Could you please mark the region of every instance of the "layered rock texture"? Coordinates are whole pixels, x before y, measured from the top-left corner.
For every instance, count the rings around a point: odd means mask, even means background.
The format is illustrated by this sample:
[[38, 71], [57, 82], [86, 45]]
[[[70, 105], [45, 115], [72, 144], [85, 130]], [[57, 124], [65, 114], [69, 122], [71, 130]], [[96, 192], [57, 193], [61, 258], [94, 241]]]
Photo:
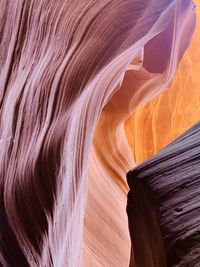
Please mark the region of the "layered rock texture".
[[155, 154], [161, 149], [174, 140], [192, 126], [199, 121], [200, 117], [200, 68], [200, 48], [198, 43], [200, 36], [200, 0], [195, 0], [196, 6], [197, 20], [195, 33], [192, 41], [181, 62], [169, 90], [152, 100], [147, 104], [138, 108], [129, 118], [126, 122], [125, 127], [127, 138], [135, 159], [136, 163], [140, 163]]
[[[50, 267], [104, 266], [111, 267], [129, 266], [131, 245], [126, 210], [128, 185], [125, 178], [126, 174], [141, 158], [136, 157], [136, 152], [140, 150], [132, 143], [143, 144], [135, 136], [134, 117], [126, 124], [126, 132], [124, 126], [125, 122], [136, 109], [169, 88], [180, 61], [191, 40], [195, 27], [195, 7], [191, 0], [14, 0], [0, 0], [0, 226], [0, 264], [4, 267]], [[164, 248], [160, 247], [162, 256], [157, 261], [165, 262]], [[131, 264], [136, 265], [132, 252]], [[162, 241], [158, 232], [158, 240]]]
[[[157, 154], [128, 173], [127, 177], [130, 188], [128, 199], [127, 211], [129, 218], [129, 225], [132, 241], [134, 257], [137, 266], [157, 266], [198, 267], [200, 262], [200, 165], [200, 143], [199, 139], [200, 127], [200, 123], [198, 123], [175, 141]], [[134, 262], [129, 266], [135, 266]]]

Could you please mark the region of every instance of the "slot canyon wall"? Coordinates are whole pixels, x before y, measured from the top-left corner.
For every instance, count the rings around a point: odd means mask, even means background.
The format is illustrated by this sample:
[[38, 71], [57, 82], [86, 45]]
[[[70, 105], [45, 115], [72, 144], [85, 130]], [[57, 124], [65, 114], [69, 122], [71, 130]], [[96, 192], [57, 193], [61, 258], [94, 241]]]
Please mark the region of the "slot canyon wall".
[[[200, 207], [198, 197], [200, 193], [199, 184], [198, 130], [199, 124], [193, 125], [199, 121], [200, 115], [199, 103], [200, 95], [200, 70], [199, 66], [200, 58], [200, 52], [198, 44], [200, 33], [200, 1], [194, 1], [196, 4], [197, 22], [195, 34], [188, 50], [185, 54], [180, 64], [169, 90], [138, 109], [125, 123], [125, 127], [128, 141], [137, 164], [143, 164], [128, 174], [131, 190], [129, 194], [128, 210], [132, 237], [135, 241], [131, 252], [135, 251], [135, 256], [139, 266], [177, 266], [199, 266], [200, 245], [200, 237], [199, 233], [200, 225]], [[166, 179], [166, 190], [163, 186], [164, 197], [150, 188], [148, 182], [140, 180], [143, 175], [152, 181], [152, 185], [159, 181], [160, 177]], [[185, 132], [187, 129], [191, 129], [183, 135], [184, 141], [180, 139], [175, 143], [158, 153], [163, 148]], [[159, 207], [156, 203], [159, 199], [167, 202]], [[166, 205], [165, 216], [161, 216], [160, 210]], [[161, 229], [169, 232], [165, 234], [159, 230], [159, 220], [161, 224]], [[155, 168], [151, 175], [148, 169], [150, 165]], [[163, 257], [164, 254], [168, 255], [168, 263]], [[167, 223], [164, 228], [162, 224], [165, 219]], [[158, 165], [160, 161], [162, 166], [160, 170]], [[163, 233], [165, 236], [165, 242], [163, 245]], [[150, 224], [155, 225], [154, 231]], [[158, 186], [162, 187], [161, 180]], [[142, 239], [140, 232], [144, 233]], [[154, 159], [158, 159], [155, 165]], [[141, 227], [141, 219], [144, 223]], [[151, 245], [156, 243], [158, 246]], [[180, 180], [178, 184], [178, 176]], [[135, 265], [133, 262], [131, 266]]]
[[[186, 51], [191, 41], [195, 27], [195, 5], [189, 0], [49, 0], [0, 0], [0, 190], [0, 265], [4, 267], [66, 267], [89, 266], [123, 267], [128, 266], [131, 258], [131, 266], [137, 266], [131, 246], [131, 242], [126, 211], [128, 187], [125, 174], [136, 165], [153, 155], [196, 122], [200, 113], [199, 103], [200, 95], [198, 89], [200, 76], [198, 39], [200, 34], [198, 26], [190, 48]], [[199, 4], [196, 0], [197, 8], [197, 23], [199, 20]]]
[[[196, 28], [194, 36], [188, 50], [186, 52], [180, 64], [176, 74], [170, 86], [170, 90], [155, 98], [147, 104], [137, 109], [137, 110], [126, 122], [125, 127], [128, 140], [136, 162], [140, 163], [156, 153], [167, 144], [174, 140], [197, 122], [199, 121], [200, 115], [200, 107], [199, 103], [200, 99], [200, 93], [199, 89], [200, 85], [200, 51], [198, 43], [200, 36], [200, 0], [195, 0], [196, 8]], [[144, 125], [147, 127], [140, 127]]]

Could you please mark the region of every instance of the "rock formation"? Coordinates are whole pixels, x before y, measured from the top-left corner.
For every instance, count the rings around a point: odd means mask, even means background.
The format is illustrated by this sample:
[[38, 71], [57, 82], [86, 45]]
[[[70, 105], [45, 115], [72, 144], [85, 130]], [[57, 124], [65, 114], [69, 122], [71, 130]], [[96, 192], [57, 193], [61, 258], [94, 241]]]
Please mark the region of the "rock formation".
[[194, 4], [188, 0], [16, 0], [0, 0], [0, 164], [0, 262], [3, 267], [46, 266], [63, 267], [92, 266], [127, 266], [129, 262], [130, 242], [126, 212], [126, 196], [128, 189], [124, 174], [135, 164], [124, 128], [124, 122], [138, 107], [168, 89], [182, 57], [190, 42], [195, 26], [195, 13]]
[[[198, 267], [200, 262], [200, 160], [200, 143], [199, 139], [200, 123], [193, 127], [172, 143], [154, 156], [138, 166], [133, 170], [129, 172], [127, 176], [130, 189], [128, 200], [127, 210], [129, 218], [129, 225], [133, 246], [134, 258], [136, 262], [136, 266], [151, 267], [163, 266], [174, 267]], [[135, 266], [134, 262], [129, 266]]]

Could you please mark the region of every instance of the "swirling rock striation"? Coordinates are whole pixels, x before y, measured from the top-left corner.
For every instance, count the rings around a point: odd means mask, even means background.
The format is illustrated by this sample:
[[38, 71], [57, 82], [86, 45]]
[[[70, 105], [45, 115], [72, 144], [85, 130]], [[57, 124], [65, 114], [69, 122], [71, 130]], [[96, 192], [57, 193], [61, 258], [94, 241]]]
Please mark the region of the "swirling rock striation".
[[[126, 201], [128, 188], [125, 179], [125, 175], [135, 163], [125, 134], [124, 123], [129, 116], [141, 105], [167, 88], [174, 75], [182, 53], [189, 43], [193, 32], [195, 23], [194, 6], [190, 1], [184, 2], [180, 1], [176, 1], [176, 5], [170, 10], [170, 21], [165, 30], [150, 40], [138, 53], [127, 68], [123, 81], [115, 94], [111, 97], [102, 111], [96, 128], [91, 150], [89, 164], [89, 176], [84, 231], [84, 245], [83, 250], [84, 266], [128, 266], [129, 262], [130, 244], [126, 211]], [[160, 60], [161, 62], [163, 73], [152, 73], [147, 70], [147, 63], [151, 61], [145, 58], [156, 53], [159, 49], [159, 59], [155, 60], [152, 56], [152, 64], [148, 66], [157, 71]], [[139, 131], [140, 126], [144, 131], [148, 131], [148, 124], [138, 125], [137, 129], [134, 128], [134, 132]], [[138, 152], [138, 144], [134, 144], [138, 153], [145, 150], [141, 148]], [[168, 52], [168, 57], [166, 57], [166, 49]], [[130, 133], [132, 128], [130, 124]]]
[[[200, 262], [200, 142], [199, 138], [200, 130], [200, 123], [198, 123], [172, 143], [148, 160], [138, 166], [127, 174], [127, 177], [130, 188], [128, 199], [127, 211], [129, 218], [129, 225], [137, 266], [156, 266], [198, 267]], [[149, 256], [149, 263], [154, 262], [152, 265], [148, 265], [147, 260]]]
[[[139, 106], [158, 94], [166, 90], [174, 75], [180, 60], [190, 41], [195, 25], [194, 5], [188, 0], [180, 1], [162, 0], [46, 0], [0, 0], [0, 8], [0, 165], [0, 261], [3, 266], [22, 267], [27, 266], [36, 267], [53, 266], [57, 267], [98, 266], [125, 266], [128, 262], [129, 241], [125, 211], [125, 206], [127, 186], [123, 177], [134, 163], [124, 132], [124, 120]], [[164, 48], [159, 50], [159, 58], [154, 58], [159, 46]], [[109, 197], [102, 199], [102, 191]], [[102, 239], [98, 236], [101, 229]], [[115, 239], [121, 244], [116, 246]], [[89, 183], [87, 188], [87, 179], [89, 175]], [[118, 213], [123, 216], [112, 216]], [[115, 207], [117, 202], [121, 208]], [[114, 213], [110, 212], [112, 206]]]
[[137, 165], [155, 154], [182, 134], [193, 125], [199, 121], [200, 115], [200, 48], [199, 44], [200, 34], [200, 0], [195, 0], [196, 6], [196, 28], [194, 36], [188, 50], [187, 50], [182, 59], [176, 73], [169, 90], [156, 97], [143, 106], [139, 107], [128, 119], [125, 124], [125, 127], [128, 141], [135, 159]]

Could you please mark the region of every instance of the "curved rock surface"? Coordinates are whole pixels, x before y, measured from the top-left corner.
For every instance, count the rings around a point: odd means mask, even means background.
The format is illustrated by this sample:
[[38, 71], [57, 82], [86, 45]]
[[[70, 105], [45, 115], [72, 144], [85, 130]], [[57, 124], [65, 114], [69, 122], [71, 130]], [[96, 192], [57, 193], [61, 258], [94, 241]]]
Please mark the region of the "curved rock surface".
[[137, 164], [142, 162], [155, 154], [199, 121], [200, 115], [200, 66], [200, 49], [199, 45], [200, 33], [200, 0], [195, 0], [196, 6], [197, 20], [195, 33], [190, 46], [186, 52], [180, 64], [170, 87], [170, 89], [152, 100], [144, 106], [139, 107], [128, 119], [125, 124], [125, 128], [128, 142], [132, 151], [134, 157]]
[[[177, 15], [171, 21], [171, 23], [165, 31], [154, 39], [152, 46], [150, 41], [132, 62], [127, 71], [121, 86], [117, 93], [111, 98], [103, 110], [99, 120], [93, 141], [89, 165], [89, 177], [88, 194], [86, 208], [85, 227], [84, 266], [94, 266], [128, 266], [130, 250], [130, 239], [127, 231], [128, 227], [125, 208], [126, 204], [127, 187], [125, 180], [125, 174], [133, 166], [134, 162], [127, 139], [124, 129], [124, 123], [129, 116], [140, 106], [157, 94], [165, 90], [172, 78], [175, 72], [177, 64], [177, 58], [174, 53], [175, 50], [180, 51], [186, 35], [190, 39], [194, 21], [193, 5], [189, 5], [188, 1], [188, 9], [182, 14], [181, 6], [177, 6]], [[166, 60], [165, 64], [166, 68], [164, 73], [151, 73], [144, 69], [144, 62], [150, 62], [145, 57], [149, 48], [153, 46], [156, 51], [159, 45], [162, 49], [164, 57], [166, 52], [165, 45], [170, 48], [170, 40], [167, 44], [165, 38], [173, 41], [175, 45], [174, 49], [169, 50], [168, 58], [163, 58], [161, 53], [160, 59]], [[176, 33], [175, 23], [183, 26], [183, 33], [186, 29], [182, 20], [187, 20], [188, 33], [183, 36]], [[133, 124], [128, 125], [131, 139], [131, 132], [136, 131]], [[158, 62], [152, 61], [152, 68], [158, 65]], [[139, 151], [137, 151], [138, 154], [144, 152], [141, 146]], [[170, 69], [169, 62], [175, 67]], [[137, 126], [144, 128], [143, 124]], [[181, 26], [178, 28], [181, 33]], [[131, 148], [135, 151], [135, 147]]]
[[125, 207], [127, 187], [124, 174], [133, 166], [134, 162], [124, 131], [124, 122], [135, 109], [168, 88], [177, 69], [179, 62], [190, 42], [195, 25], [195, 15], [194, 6], [191, 1], [151, 0], [56, 0], [19, 0], [15, 1], [1, 0], [0, 27], [0, 207], [0, 263], [4, 266], [20, 267], [27, 266], [35, 267], [52, 266], [60, 267], [95, 266], [128, 266], [130, 245]]

